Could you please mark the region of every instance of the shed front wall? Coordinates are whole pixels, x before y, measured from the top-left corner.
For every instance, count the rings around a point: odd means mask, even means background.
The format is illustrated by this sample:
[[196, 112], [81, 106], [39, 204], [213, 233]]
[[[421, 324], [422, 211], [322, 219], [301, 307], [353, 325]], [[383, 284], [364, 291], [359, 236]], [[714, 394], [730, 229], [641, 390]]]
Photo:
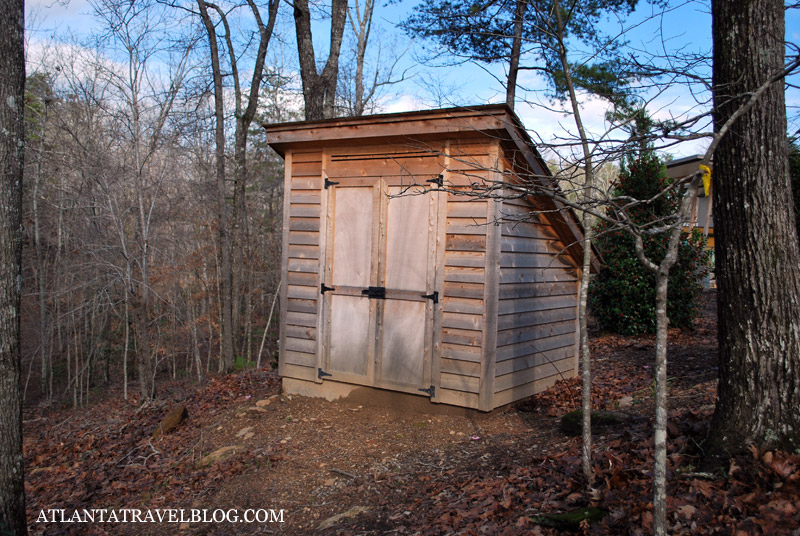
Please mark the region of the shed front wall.
[[[543, 390], [560, 377], [574, 374], [575, 350], [575, 312], [577, 289], [575, 266], [563, 258], [564, 247], [545, 221], [493, 224], [499, 218], [525, 216], [532, 208], [525, 200], [497, 202], [469, 195], [441, 192], [430, 195], [429, 242], [418, 246], [426, 249], [430, 268], [426, 279], [427, 291], [439, 291], [438, 303], [424, 299], [426, 323], [423, 344], [424, 386], [432, 386], [432, 401], [488, 410]], [[282, 298], [280, 374], [289, 378], [324, 384], [335, 380], [420, 393], [416, 386], [382, 383], [375, 367], [380, 367], [382, 347], [374, 342], [366, 351], [364, 369], [358, 374], [338, 374], [320, 379], [318, 370], [329, 373], [331, 292], [320, 293], [321, 283], [335, 287], [331, 261], [336, 218], [332, 192], [336, 188], [394, 188], [393, 194], [415, 183], [423, 184], [441, 174], [450, 188], [469, 190], [472, 182], [502, 180], [498, 169], [501, 148], [497, 140], [476, 138], [468, 141], [439, 141], [440, 150], [403, 143], [345, 147], [298, 148], [286, 151], [283, 260], [285, 271]], [[370, 322], [377, 327], [378, 300], [368, 300]], [[385, 200], [374, 216], [379, 219], [387, 217]], [[383, 221], [376, 231], [379, 244], [386, 230]], [[325, 189], [325, 179], [340, 184]], [[377, 255], [385, 263], [386, 250]], [[386, 264], [377, 267], [385, 276]], [[406, 307], [420, 309], [413, 302]]]

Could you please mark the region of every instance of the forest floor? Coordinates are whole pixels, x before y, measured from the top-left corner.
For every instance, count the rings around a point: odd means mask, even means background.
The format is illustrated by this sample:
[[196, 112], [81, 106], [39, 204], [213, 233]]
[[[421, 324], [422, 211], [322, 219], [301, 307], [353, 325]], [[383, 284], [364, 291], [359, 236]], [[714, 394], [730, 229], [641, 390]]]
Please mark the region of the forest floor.
[[[180, 381], [164, 387], [158, 403], [143, 408], [111, 395], [83, 410], [28, 408], [25, 414], [26, 491], [31, 534], [324, 534], [560, 534], [547, 516], [594, 506], [606, 512], [602, 520], [573, 528], [580, 534], [648, 534], [652, 532], [653, 336], [625, 337], [593, 335], [594, 406], [613, 412], [625, 422], [595, 431], [593, 458], [597, 482], [588, 492], [580, 472], [580, 438], [562, 431], [559, 418], [580, 405], [579, 379], [568, 379], [528, 401], [487, 414], [433, 405], [419, 396], [398, 404], [398, 397], [356, 395], [334, 402], [280, 394], [280, 381], [273, 371], [251, 371], [215, 378], [197, 388]], [[713, 295], [706, 295], [706, 309], [693, 331], [670, 330], [670, 398], [669, 427], [668, 520], [674, 534], [800, 534], [800, 455], [752, 450], [732, 459], [716, 473], [701, 472], [702, 446], [713, 407], [716, 383], [716, 333]], [[56, 523], [46, 509], [65, 509], [66, 518], [83, 509], [237, 509], [241, 517], [246, 509], [283, 510], [283, 523]], [[164, 415], [177, 405], [185, 405], [190, 416], [177, 429], [155, 440], [150, 436]]]

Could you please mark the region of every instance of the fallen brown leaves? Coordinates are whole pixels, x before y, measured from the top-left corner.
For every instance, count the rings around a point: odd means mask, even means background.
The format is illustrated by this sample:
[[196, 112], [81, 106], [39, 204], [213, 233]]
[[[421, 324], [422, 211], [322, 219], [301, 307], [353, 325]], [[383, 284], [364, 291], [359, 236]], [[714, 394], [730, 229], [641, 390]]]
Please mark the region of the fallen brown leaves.
[[[218, 483], [231, 476], [245, 471], [254, 456], [240, 457], [201, 468], [196, 462], [214, 446], [204, 442], [203, 430], [216, 414], [225, 410], [230, 402], [241, 401], [256, 389], [262, 392], [277, 393], [279, 381], [273, 373], [251, 372], [213, 379], [181, 402], [188, 408], [189, 421], [171, 433], [151, 440], [152, 431], [170, 408], [166, 402], [142, 407], [117, 399], [110, 399], [84, 410], [42, 413], [47, 419], [38, 419], [24, 430], [24, 452], [26, 460], [26, 493], [29, 520], [36, 520], [40, 511], [52, 508], [71, 510], [87, 508], [151, 508], [184, 506], [188, 507], [216, 488]], [[42, 524], [32, 528], [35, 534], [79, 534], [101, 530], [99, 526]]]

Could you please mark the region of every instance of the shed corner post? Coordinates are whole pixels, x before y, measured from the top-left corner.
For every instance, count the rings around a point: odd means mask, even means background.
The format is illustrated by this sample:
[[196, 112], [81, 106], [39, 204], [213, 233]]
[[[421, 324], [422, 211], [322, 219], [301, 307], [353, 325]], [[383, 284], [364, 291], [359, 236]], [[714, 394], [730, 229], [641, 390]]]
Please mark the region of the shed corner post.
[[[479, 391], [478, 409], [482, 411], [490, 411], [494, 409], [494, 396], [497, 350], [499, 298], [500, 247], [501, 237], [500, 214], [499, 207], [502, 202], [489, 198], [487, 204], [487, 215], [484, 294], [484, 319], [483, 348], [481, 360], [481, 373]], [[503, 179], [500, 157], [500, 145], [498, 140], [494, 140], [489, 151], [490, 157], [490, 165], [493, 169], [489, 173], [489, 180], [492, 185], [501, 183]]]
[[[331, 193], [326, 186], [328, 179], [327, 171], [329, 160], [329, 151], [324, 147], [321, 153], [320, 190], [320, 209], [318, 265], [317, 273], [318, 277], [317, 283], [321, 289], [325, 282], [331, 280], [328, 239], [331, 235], [332, 215], [333, 203], [330, 202]], [[329, 310], [330, 296], [326, 296], [323, 291], [317, 297], [317, 308], [316, 329], [317, 339], [316, 368], [318, 372], [315, 378], [315, 383], [319, 384], [323, 383], [323, 372], [325, 369], [325, 357], [327, 353], [327, 345], [330, 319], [328, 314]]]

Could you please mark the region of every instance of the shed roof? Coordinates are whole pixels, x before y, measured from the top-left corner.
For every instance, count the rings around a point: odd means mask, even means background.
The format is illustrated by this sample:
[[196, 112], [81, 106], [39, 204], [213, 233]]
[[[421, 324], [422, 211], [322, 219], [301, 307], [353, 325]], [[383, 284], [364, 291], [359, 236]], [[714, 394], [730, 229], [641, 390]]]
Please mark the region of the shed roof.
[[[551, 188], [553, 178], [546, 163], [539, 153], [519, 118], [505, 103], [372, 115], [366, 116], [268, 124], [263, 125], [267, 132], [268, 144], [282, 156], [293, 147], [303, 145], [352, 145], [354, 139], [373, 142], [393, 138], [447, 138], [457, 134], [467, 136], [478, 134], [498, 138], [507, 149], [522, 156], [522, 160], [534, 173], [535, 178]], [[544, 195], [531, 195], [528, 200], [549, 217], [555, 230], [578, 265], [582, 265], [583, 247], [583, 229], [575, 213], [558, 200]], [[597, 270], [597, 263], [593, 260], [593, 268]]]

